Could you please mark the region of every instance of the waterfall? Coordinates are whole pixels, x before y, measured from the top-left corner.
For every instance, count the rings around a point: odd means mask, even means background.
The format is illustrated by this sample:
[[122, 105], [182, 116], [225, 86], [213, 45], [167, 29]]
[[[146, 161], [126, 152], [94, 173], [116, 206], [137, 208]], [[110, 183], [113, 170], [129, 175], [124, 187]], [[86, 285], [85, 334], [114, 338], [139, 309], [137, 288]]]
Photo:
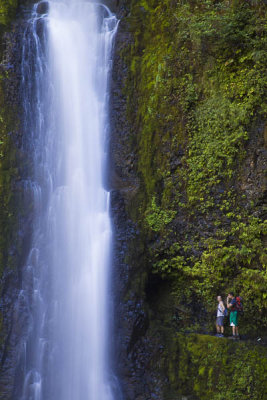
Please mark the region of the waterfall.
[[111, 66], [112, 46], [119, 22], [107, 7], [98, 3], [74, 0], [55, 1], [35, 5], [24, 34], [22, 61], [22, 93], [24, 108], [24, 125], [25, 145], [32, 156], [32, 178], [27, 184], [33, 192], [33, 228], [31, 248], [22, 276], [21, 302], [26, 303], [29, 311], [28, 328], [21, 347], [20, 364], [21, 388], [14, 398], [22, 400], [111, 400], [115, 398], [109, 359], [109, 284], [112, 230], [109, 214], [109, 194], [104, 185], [106, 171], [108, 123], [108, 79]]

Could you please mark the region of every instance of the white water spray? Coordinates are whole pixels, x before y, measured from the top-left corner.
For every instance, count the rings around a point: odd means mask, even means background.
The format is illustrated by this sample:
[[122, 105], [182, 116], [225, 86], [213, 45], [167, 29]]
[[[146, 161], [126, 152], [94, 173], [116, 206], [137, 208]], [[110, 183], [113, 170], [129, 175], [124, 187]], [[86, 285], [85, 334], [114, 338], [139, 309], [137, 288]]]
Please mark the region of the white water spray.
[[25, 377], [20, 398], [26, 400], [114, 400], [110, 375], [108, 355], [109, 317], [109, 304], [108, 286], [111, 243], [111, 227], [109, 213], [109, 194], [104, 188], [106, 135], [108, 131], [108, 79], [111, 63], [112, 45], [118, 22], [106, 7], [97, 3], [66, 0], [62, 2], [50, 2], [48, 14], [39, 15], [40, 5], [36, 7], [25, 37], [22, 68], [25, 111], [25, 129], [29, 135], [34, 156], [34, 179], [32, 183], [35, 201], [33, 244], [24, 273], [24, 285], [21, 295], [25, 294], [31, 278], [32, 292], [29, 301], [32, 305], [32, 320], [23, 348], [23, 365]]

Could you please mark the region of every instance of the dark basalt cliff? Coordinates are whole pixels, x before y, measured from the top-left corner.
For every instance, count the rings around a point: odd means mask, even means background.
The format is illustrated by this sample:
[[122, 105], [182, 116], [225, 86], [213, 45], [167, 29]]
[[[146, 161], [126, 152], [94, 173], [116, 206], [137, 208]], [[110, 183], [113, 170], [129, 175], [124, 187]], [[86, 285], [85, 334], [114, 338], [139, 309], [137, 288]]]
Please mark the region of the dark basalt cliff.
[[[266, 5], [261, 1], [151, 1], [122, 2], [118, 7], [121, 19], [116, 45], [112, 85], [111, 185], [113, 213], [116, 236], [116, 260], [115, 280], [119, 371], [126, 399], [228, 399], [235, 397], [242, 399], [260, 399], [267, 396], [266, 386], [263, 381], [266, 370], [266, 348], [256, 344], [266, 342], [266, 167], [267, 163], [266, 130], [266, 100], [264, 88], [266, 84], [266, 33], [265, 29]], [[233, 343], [228, 339], [212, 338], [217, 294], [226, 295], [230, 289], [244, 298], [245, 313], [239, 324], [244, 343]], [[226, 335], [231, 336], [230, 328], [226, 328]]]
[[0, 312], [0, 398], [4, 400], [11, 398], [13, 391], [19, 352], [23, 337], [27, 331], [28, 325], [27, 320], [29, 316], [25, 299], [21, 291], [22, 281], [21, 273], [28, 254], [31, 234], [32, 202], [32, 196], [31, 191], [27, 184], [27, 179], [31, 170], [31, 164], [23, 136], [22, 106], [20, 93], [21, 77], [21, 64], [23, 25], [23, 20], [16, 19], [17, 2], [1, 3], [0, 31], [1, 35], [0, 68], [0, 200], [1, 204], [0, 217]]
[[[266, 175], [267, 153], [265, 84], [266, 80], [266, 6], [264, 1], [240, 1], [106, 0], [107, 4], [119, 15], [120, 23], [114, 53], [114, 65], [111, 81], [111, 96], [110, 185], [115, 238], [114, 249], [114, 362], [122, 387], [125, 400], [171, 399], [258, 400], [267, 397], [266, 376], [267, 371], [266, 320]], [[1, 327], [1, 354], [0, 399], [16, 399], [14, 392], [15, 375], [19, 376], [18, 351], [27, 328], [27, 305], [21, 293], [21, 269], [25, 262], [31, 235], [31, 194], [27, 192], [25, 181], [31, 173], [31, 165], [23, 139], [22, 108], [20, 93], [20, 60], [23, 25], [22, 12], [15, 1], [1, 5], [0, 122], [0, 185], [1, 207], [0, 211]], [[217, 294], [225, 295], [230, 289], [244, 297], [245, 314], [239, 326], [245, 340], [238, 342], [212, 337]]]

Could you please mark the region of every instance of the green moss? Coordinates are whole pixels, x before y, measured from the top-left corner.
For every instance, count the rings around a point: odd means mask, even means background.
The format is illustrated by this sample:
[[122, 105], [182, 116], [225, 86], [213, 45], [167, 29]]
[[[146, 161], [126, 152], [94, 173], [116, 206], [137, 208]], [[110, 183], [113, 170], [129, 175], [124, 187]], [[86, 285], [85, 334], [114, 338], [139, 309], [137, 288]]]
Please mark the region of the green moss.
[[173, 393], [188, 396], [195, 396], [200, 400], [229, 400], [233, 398], [240, 400], [259, 400], [264, 398], [267, 394], [267, 386], [265, 378], [267, 371], [267, 352], [265, 348], [261, 346], [255, 346], [244, 343], [232, 342], [228, 340], [215, 338], [203, 335], [186, 335], [177, 334], [175, 337], [169, 338], [168, 344], [165, 355], [169, 360], [168, 363], [169, 367], [168, 374], [170, 385], [166, 390], [164, 398], [170, 399]]
[[15, 15], [18, 5], [18, 0], [1, 0], [0, 5], [0, 28], [2, 24], [3, 25], [5, 26], [7, 25], [11, 22]]
[[129, 67], [125, 90], [128, 101], [128, 119], [133, 132], [133, 146], [137, 148], [138, 160], [137, 167], [141, 182], [135, 205], [130, 205], [130, 214], [139, 226], [149, 256], [149, 268], [171, 283], [175, 305], [197, 303], [211, 324], [215, 295], [232, 289], [244, 297], [246, 304], [243, 330], [250, 331], [267, 325], [266, 300], [264, 289], [267, 280], [266, 261], [266, 225], [263, 206], [246, 200], [246, 196], [235, 183], [241, 180], [244, 162], [249, 156], [247, 149], [248, 141], [253, 139], [255, 129], [266, 117], [266, 102], [264, 90], [266, 86], [266, 7], [263, 2], [225, 1], [133, 1], [128, 20], [134, 39], [123, 55]]
[[17, 238], [18, 222], [17, 218], [18, 204], [18, 194], [15, 190], [15, 184], [19, 177], [18, 162], [18, 150], [13, 140], [12, 132], [14, 134], [18, 128], [17, 107], [9, 105], [6, 101], [4, 89], [4, 81], [6, 84], [9, 78], [10, 77], [2, 75], [0, 78], [0, 201], [1, 205], [0, 212], [0, 275], [5, 267], [13, 267], [17, 262], [17, 255], [19, 250], [19, 246]]
[[[136, 97], [139, 134], [139, 170], [143, 177], [147, 194], [151, 195], [157, 188], [157, 183], [165, 180], [166, 172], [170, 171], [170, 154], [175, 156], [181, 145], [185, 144], [185, 138], [190, 139], [186, 149], [185, 168], [180, 172], [186, 184], [189, 205], [198, 202], [201, 197], [205, 198], [211, 189], [223, 179], [231, 178], [235, 174], [236, 161], [244, 156], [244, 144], [248, 137], [247, 129], [255, 117], [266, 112], [266, 104], [264, 100], [264, 88], [266, 84], [265, 64], [266, 58], [264, 50], [266, 43], [266, 37], [264, 29], [265, 21], [260, 8], [257, 15], [254, 8], [242, 2], [237, 6], [230, 7], [228, 2], [213, 2], [208, 0], [200, 3], [195, 2], [195, 7], [182, 1], [176, 3], [166, 0], [155, 7], [148, 8], [141, 4], [144, 8], [133, 7], [138, 23], [143, 23], [136, 35], [135, 45], [132, 49], [132, 58], [129, 79], [134, 80], [136, 87]], [[137, 51], [142, 57], [136, 56]]]

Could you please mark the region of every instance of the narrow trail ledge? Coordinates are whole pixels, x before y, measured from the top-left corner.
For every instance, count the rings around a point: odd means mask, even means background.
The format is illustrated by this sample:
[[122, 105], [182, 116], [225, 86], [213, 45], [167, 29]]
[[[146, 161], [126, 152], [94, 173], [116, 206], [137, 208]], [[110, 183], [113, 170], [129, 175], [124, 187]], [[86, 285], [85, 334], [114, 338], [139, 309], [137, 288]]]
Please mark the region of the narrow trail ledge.
[[218, 339], [209, 336], [193, 334], [189, 335], [176, 334], [178, 335], [165, 340], [168, 344], [166, 348], [165, 359], [167, 372], [169, 383], [164, 395], [164, 399], [174, 399], [177, 393], [193, 398], [202, 399], [212, 399], [214, 400], [235, 398], [241, 400], [264, 399], [267, 394], [267, 385], [266, 381], [267, 367], [267, 348], [260, 346], [254, 346], [250, 344], [241, 342], [234, 342], [227, 340], [218, 341]]

